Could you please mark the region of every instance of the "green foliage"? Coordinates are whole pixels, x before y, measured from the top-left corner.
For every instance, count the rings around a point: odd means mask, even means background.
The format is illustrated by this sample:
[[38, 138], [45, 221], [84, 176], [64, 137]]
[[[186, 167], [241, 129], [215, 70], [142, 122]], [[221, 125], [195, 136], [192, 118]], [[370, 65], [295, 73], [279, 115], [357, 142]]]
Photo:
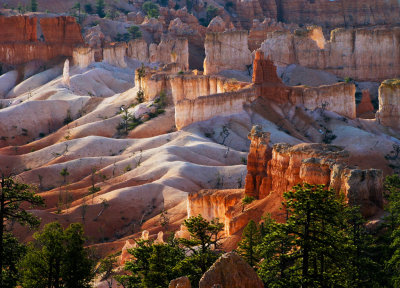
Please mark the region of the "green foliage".
[[138, 91], [136, 97], [136, 101], [139, 103], [143, 103], [145, 99], [144, 98], [144, 91], [142, 89], [138, 89], [140, 90]]
[[157, 244], [150, 240], [138, 240], [135, 248], [128, 250], [133, 256], [135, 260], [128, 261], [125, 265], [125, 269], [132, 274], [128, 276], [121, 276], [117, 277], [118, 281], [124, 284], [124, 287], [153, 287], [157, 288], [168, 287], [169, 282], [181, 275], [177, 269], [177, 265], [185, 258], [184, 250], [179, 247], [176, 241], [172, 240], [165, 244]]
[[238, 251], [241, 256], [253, 267], [260, 259], [258, 254], [257, 247], [261, 242], [261, 234], [258, 228], [256, 223], [251, 219], [244, 229], [242, 235], [242, 239], [238, 245]]
[[46, 287], [75, 287], [83, 288], [90, 287], [90, 282], [93, 277], [93, 272], [94, 262], [89, 256], [88, 250], [84, 248], [85, 239], [82, 225], [78, 223], [74, 223], [64, 230], [59, 223], [55, 222], [45, 225], [42, 231], [34, 234], [35, 241], [29, 245], [28, 251], [21, 263], [20, 267], [22, 274], [21, 286], [29, 288]]
[[142, 33], [139, 27], [135, 25], [131, 26], [127, 29], [127, 30], [131, 37], [131, 39], [137, 39], [142, 37]]
[[37, 0], [31, 0], [30, 3], [30, 10], [33, 12], [37, 12], [38, 6], [38, 4]]
[[349, 77], [345, 77], [344, 81], [346, 82], [344, 83], [350, 83], [354, 80], [353, 79]]
[[218, 8], [215, 7], [211, 5], [207, 7], [206, 12], [206, 21], [205, 26], [209, 26], [208, 25], [211, 21], [212, 19], [218, 15]]
[[6, 288], [11, 288], [17, 286], [17, 282], [21, 276], [20, 272], [17, 268], [18, 261], [22, 258], [26, 251], [25, 245], [19, 243], [17, 239], [10, 233], [5, 233], [3, 237], [3, 251], [1, 255], [0, 255], [2, 259], [3, 263], [3, 267], [1, 275], [1, 287]]
[[143, 3], [142, 8], [143, 10], [149, 18], [158, 18], [159, 14], [159, 9], [158, 5], [157, 5], [150, 1], [147, 1]]
[[96, 0], [96, 12], [100, 18], [104, 18], [105, 16], [105, 1], [103, 0]]
[[[22, 183], [16, 182], [11, 178], [6, 178], [3, 176], [1, 180], [0, 203], [0, 217], [1, 215], [0, 224], [0, 255], [5, 254], [10, 247], [6, 245], [14, 240], [6, 235], [5, 232], [6, 224], [16, 222], [22, 225], [26, 225], [33, 228], [38, 226], [40, 224], [40, 220], [25, 210], [28, 206], [26, 204], [33, 206], [39, 206], [44, 204], [43, 199], [39, 196], [35, 194], [35, 189], [31, 186]], [[10, 278], [9, 272], [5, 271], [6, 265], [13, 265], [13, 260], [2, 256], [0, 259], [0, 268], [1, 274], [0, 283], [0, 287], [4, 287], [1, 285], [7, 285], [3, 282], [13, 282], [12, 277]], [[21, 207], [24, 203], [25, 207]], [[13, 254], [9, 254], [10, 258]], [[8, 264], [4, 262], [8, 260]], [[3, 243], [7, 244], [3, 245]]]
[[89, 3], [88, 3], [84, 5], [84, 11], [88, 14], [92, 14], [93, 12], [93, 8], [91, 4]]
[[305, 184], [294, 186], [292, 191], [284, 193], [285, 201], [283, 205], [287, 215], [287, 223], [278, 223], [268, 218], [262, 227], [263, 240], [257, 249], [263, 259], [259, 265], [258, 273], [268, 287], [362, 287], [373, 286], [375, 264], [369, 256], [366, 248], [371, 245], [371, 239], [366, 236], [361, 216], [357, 207], [350, 209], [344, 202], [343, 197], [338, 197], [334, 191], [327, 189], [322, 185], [314, 185]]
[[183, 246], [185, 250], [190, 251], [191, 256], [187, 257], [180, 263], [179, 268], [183, 275], [187, 275], [191, 281], [193, 285], [197, 285], [201, 277], [218, 258], [219, 254], [217, 250], [221, 236], [220, 234], [225, 224], [219, 223], [218, 217], [209, 222], [200, 215], [197, 216], [193, 216], [184, 221], [184, 225], [190, 234], [190, 239], [179, 239], [179, 243]]

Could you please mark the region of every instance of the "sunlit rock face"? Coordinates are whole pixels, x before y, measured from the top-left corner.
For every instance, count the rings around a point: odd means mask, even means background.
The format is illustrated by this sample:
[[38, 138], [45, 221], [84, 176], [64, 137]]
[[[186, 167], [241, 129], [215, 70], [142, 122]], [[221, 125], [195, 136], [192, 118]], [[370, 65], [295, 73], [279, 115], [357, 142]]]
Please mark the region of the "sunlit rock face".
[[87, 47], [78, 47], [73, 49], [73, 64], [80, 67], [80, 68], [84, 68], [88, 67], [91, 64], [95, 62], [95, 52], [93, 48]]
[[391, 79], [383, 82], [379, 88], [379, 109], [376, 114], [376, 118], [382, 125], [390, 127], [397, 130], [400, 130], [400, 79]]
[[264, 287], [263, 283], [254, 270], [249, 264], [238, 255], [234, 252], [230, 252], [222, 255], [209, 269], [202, 277], [199, 284], [200, 288], [226, 287], [235, 288], [260, 288]]
[[272, 150], [268, 147], [269, 133], [263, 132], [260, 127], [254, 126], [249, 136], [251, 143], [248, 159], [248, 173], [246, 177], [246, 195], [261, 199], [273, 194], [281, 194], [292, 189], [295, 185], [303, 183], [316, 184], [322, 184], [344, 194], [350, 204], [360, 205], [362, 214], [366, 217], [374, 216], [383, 206], [382, 192], [383, 188], [383, 172], [377, 169], [361, 170], [348, 165], [349, 153], [342, 148], [337, 146], [324, 144], [312, 144], [304, 143], [293, 146], [288, 144], [275, 144]]
[[204, 60], [204, 75], [216, 74], [223, 70], [236, 70], [247, 71], [247, 66], [252, 63], [251, 51], [248, 48], [248, 35], [247, 31], [224, 30], [227, 25], [221, 18], [217, 17], [209, 24], [204, 44], [206, 56]]
[[[0, 34], [0, 62], [9, 65], [16, 65], [25, 63], [34, 60], [42, 60], [47, 61], [58, 56], [72, 56], [74, 46], [78, 44], [83, 44], [83, 39], [80, 30], [80, 25], [76, 22], [74, 17], [63, 16], [48, 18], [43, 18], [39, 21], [36, 17], [20, 16], [4, 17], [0, 15], [0, 23], [1, 27], [7, 27], [7, 29], [1, 29]], [[38, 38], [38, 31], [40, 31], [40, 37]]]
[[285, 66], [291, 64], [295, 64], [314, 69], [324, 70], [335, 74], [343, 78], [348, 77], [362, 81], [382, 81], [382, 80], [395, 77], [400, 74], [400, 27], [392, 28], [380, 28], [336, 29], [331, 32], [330, 39], [326, 41], [322, 34], [320, 28], [299, 29], [292, 33], [288, 31], [278, 31], [268, 34], [267, 38], [261, 45], [261, 50], [267, 55], [279, 66]]

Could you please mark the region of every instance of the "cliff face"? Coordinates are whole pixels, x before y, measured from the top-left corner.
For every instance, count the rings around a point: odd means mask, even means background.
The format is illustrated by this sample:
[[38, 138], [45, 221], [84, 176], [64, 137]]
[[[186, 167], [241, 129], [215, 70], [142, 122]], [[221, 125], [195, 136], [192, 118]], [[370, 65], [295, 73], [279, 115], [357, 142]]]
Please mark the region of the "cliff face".
[[[201, 96], [206, 96], [214, 94], [230, 92], [240, 90], [249, 84], [245, 82], [233, 81], [224, 77], [215, 75], [195, 75], [191, 73], [178, 74], [179, 71], [167, 71], [171, 73], [155, 71], [148, 71], [140, 83], [136, 73], [135, 82], [137, 86], [141, 86], [144, 92], [146, 99], [152, 100], [156, 97], [163, 91], [171, 101], [168, 102], [175, 104], [179, 101], [185, 99], [189, 99], [194, 100]], [[168, 65], [166, 68], [170, 68]], [[176, 67], [172, 67], [174, 70]]]
[[330, 85], [310, 88], [302, 86], [294, 87], [285, 86], [277, 75], [275, 66], [269, 58], [265, 59], [262, 51], [256, 51], [253, 69], [253, 82], [258, 89], [261, 96], [265, 98], [281, 104], [291, 103], [294, 105], [302, 105], [306, 108], [312, 110], [320, 108], [324, 105], [329, 110], [350, 118], [356, 118], [355, 93], [355, 85], [350, 83], [339, 83], [334, 85]]
[[44, 38], [45, 42], [50, 43], [59, 43], [75, 45], [76, 44], [83, 44], [83, 38], [80, 31], [80, 25], [76, 22], [74, 17], [70, 16], [59, 16], [61, 17], [49, 18], [41, 18], [40, 23], [41, 28]]
[[318, 0], [308, 1], [310, 0], [278, 0], [278, 19], [287, 23], [307, 23], [321, 25], [330, 28], [348, 26], [381, 25], [379, 24], [396, 24], [400, 21], [399, 17], [400, 9], [398, 0], [360, 0], [356, 1], [338, 0], [334, 1]]
[[216, 94], [208, 96], [202, 96], [194, 100], [186, 99], [179, 101], [175, 106], [175, 124], [178, 130], [193, 123], [210, 119], [216, 116], [226, 116], [242, 112], [244, 104], [252, 102], [258, 97], [256, 88], [247, 88], [234, 92], [229, 92], [222, 94]]
[[160, 44], [152, 43], [149, 46], [144, 40], [140, 39], [133, 40], [128, 43], [127, 50], [127, 56], [133, 59], [136, 59], [143, 62], [150, 62], [152, 63], [159, 62], [164, 64], [175, 63], [179, 66], [182, 71], [185, 71], [189, 69], [189, 53], [188, 40], [185, 38], [175, 38], [166, 37], [161, 40]]
[[231, 223], [232, 217], [233, 207], [239, 203], [243, 197], [243, 190], [202, 190], [196, 193], [189, 194], [188, 199], [188, 218], [192, 216], [196, 216], [200, 214], [206, 219], [210, 221], [215, 218], [219, 218], [219, 222], [224, 223], [224, 230], [226, 235], [230, 235], [237, 231], [232, 231], [230, 221]]
[[296, 64], [314, 69], [324, 70], [335, 74], [341, 77], [349, 77], [363, 81], [380, 81], [384, 79], [395, 77], [400, 74], [400, 27], [390, 28], [337, 29], [332, 31], [330, 41], [325, 41], [322, 34], [317, 31], [321, 29], [297, 30], [293, 34], [287, 31], [279, 31], [270, 33], [265, 41], [261, 44], [261, 50], [273, 60], [278, 66], [285, 66], [291, 64]]
[[[1, 29], [0, 34], [0, 62], [9, 65], [18, 65], [35, 59], [47, 61], [58, 56], [72, 56], [74, 46], [83, 43], [83, 39], [80, 30], [80, 25], [75, 22], [75, 18], [63, 16], [51, 18], [42, 18], [39, 24], [36, 17], [30, 18], [26, 16], [14, 16], [12, 17], [0, 17], [0, 26], [7, 29]], [[44, 41], [38, 41], [38, 31], [43, 32]]]
[[205, 44], [205, 51], [206, 57], [204, 61], [204, 75], [215, 74], [223, 70], [239, 70], [246, 71], [248, 66], [252, 63], [251, 51], [248, 48], [248, 36], [246, 31], [227, 31], [223, 32], [207, 32], [204, 46]]
[[37, 41], [37, 18], [31, 18], [27, 16], [14, 16], [8, 17], [0, 16], [0, 27], [3, 27], [0, 30], [0, 42], [8, 42], [27, 41], [32, 42]]
[[260, 141], [264, 138], [259, 128], [253, 128], [250, 138], [252, 141], [248, 161], [248, 173], [246, 177], [246, 195], [252, 196], [258, 199], [264, 198], [272, 194], [282, 194], [287, 191], [291, 190], [293, 186], [301, 183], [318, 184], [323, 184], [327, 187], [331, 188], [338, 192], [343, 192], [347, 200], [351, 204], [361, 205], [361, 211], [364, 217], [369, 217], [376, 214], [383, 206], [382, 191], [383, 193], [383, 175], [381, 170], [372, 169], [366, 170], [358, 170], [347, 165], [349, 156], [348, 152], [337, 146], [322, 144], [309, 144], [305, 143], [294, 146], [287, 144], [275, 144], [272, 150], [272, 155], [266, 145], [260, 145]]
[[272, 149], [268, 146], [270, 138], [270, 133], [266, 132], [263, 132], [261, 126], [256, 125], [258, 126], [254, 126], [248, 136], [251, 141], [250, 148], [247, 160], [247, 174], [245, 180], [245, 194], [253, 197], [257, 199], [264, 198], [263, 192], [265, 192], [266, 180], [266, 170], [267, 164], [271, 157]]
[[88, 47], [78, 47], [73, 49], [73, 64], [82, 68], [84, 68], [88, 67], [91, 63], [95, 62], [95, 52], [92, 48]]
[[390, 127], [397, 130], [400, 130], [400, 79], [393, 79], [384, 81], [379, 88], [379, 109], [376, 114], [376, 118], [382, 125]]
[[103, 61], [114, 66], [122, 67], [123, 68], [127, 67], [127, 65], [125, 61], [127, 46], [125, 42], [121, 42], [119, 43], [115, 43], [111, 44], [107, 47], [103, 48]]

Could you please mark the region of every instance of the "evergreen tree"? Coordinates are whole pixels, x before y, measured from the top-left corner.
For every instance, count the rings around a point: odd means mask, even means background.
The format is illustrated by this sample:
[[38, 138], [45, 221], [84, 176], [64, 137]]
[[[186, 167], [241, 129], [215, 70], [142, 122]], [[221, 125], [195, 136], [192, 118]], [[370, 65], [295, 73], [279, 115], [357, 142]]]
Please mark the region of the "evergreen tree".
[[[34, 188], [28, 185], [16, 182], [11, 178], [7, 178], [3, 176], [1, 180], [0, 201], [0, 255], [5, 255], [5, 249], [9, 248], [4, 244], [9, 244], [11, 240], [8, 235], [5, 239], [5, 230], [7, 222], [16, 222], [22, 225], [26, 225], [30, 227], [37, 227], [40, 223], [39, 219], [26, 211], [20, 206], [24, 203], [27, 203], [33, 206], [43, 205], [43, 199], [39, 196], [35, 195], [35, 191]], [[4, 287], [3, 279], [3, 275], [9, 273], [5, 269], [4, 263], [6, 263], [6, 257], [1, 256], [0, 259], [0, 268], [1, 274], [0, 283], [0, 287]], [[10, 263], [14, 263], [15, 260], [9, 259], [6, 265], [10, 265]]]
[[34, 234], [34, 242], [30, 245], [27, 253], [20, 265], [22, 276], [21, 286], [29, 288], [45, 287], [50, 288], [66, 287], [67, 288], [83, 288], [90, 287], [89, 283], [93, 276], [93, 262], [90, 258], [87, 251], [83, 247], [85, 240], [82, 225], [78, 223], [72, 223], [65, 231], [58, 222], [54, 222], [45, 225], [42, 231]]
[[182, 275], [187, 275], [191, 281], [193, 286], [197, 287], [196, 285], [198, 284], [201, 277], [218, 258], [220, 254], [218, 251], [219, 243], [221, 239], [220, 233], [222, 232], [224, 225], [219, 222], [218, 218], [208, 221], [200, 215], [196, 216], [192, 216], [184, 221], [184, 225], [190, 234], [190, 239], [179, 239], [179, 242], [190, 255], [183, 260], [179, 265], [178, 269], [180, 270]]
[[118, 281], [128, 288], [139, 287], [158, 288], [167, 287], [170, 281], [180, 276], [179, 272], [176, 268], [179, 262], [185, 258], [184, 251], [176, 244], [178, 243], [172, 239], [165, 244], [157, 244], [149, 240], [138, 240], [136, 247], [129, 250], [129, 252], [133, 255], [134, 259], [125, 263], [125, 269], [132, 274], [128, 275], [116, 277]]
[[26, 251], [25, 245], [19, 243], [17, 239], [10, 233], [5, 233], [3, 239], [3, 252], [1, 256], [3, 263], [3, 267], [1, 275], [2, 282], [1, 287], [4, 288], [12, 288], [17, 286], [17, 281], [20, 276], [20, 272], [17, 268], [18, 261], [22, 258]]
[[33, 12], [37, 12], [38, 5], [37, 0], [31, 0], [30, 5], [30, 10]]
[[252, 220], [250, 220], [246, 227], [245, 227], [243, 231], [242, 238], [238, 245], [238, 251], [241, 256], [253, 267], [259, 260], [259, 256], [256, 250], [257, 245], [261, 242], [261, 235], [256, 223]]
[[143, 3], [142, 8], [143, 10], [149, 18], [158, 18], [159, 14], [159, 10], [158, 5], [157, 5], [150, 1], [147, 1]]
[[100, 18], [104, 18], [105, 16], [105, 4], [104, 0], [96, 0], [96, 12]]

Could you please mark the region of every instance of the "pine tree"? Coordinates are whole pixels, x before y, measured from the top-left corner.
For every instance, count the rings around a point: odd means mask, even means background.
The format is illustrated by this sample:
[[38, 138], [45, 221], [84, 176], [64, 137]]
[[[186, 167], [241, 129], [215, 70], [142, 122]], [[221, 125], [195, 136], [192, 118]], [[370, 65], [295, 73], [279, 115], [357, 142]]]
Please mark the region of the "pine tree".
[[261, 235], [256, 223], [252, 220], [250, 220], [246, 227], [245, 227], [243, 231], [242, 238], [238, 245], [238, 252], [252, 267], [258, 262], [260, 258], [256, 250], [257, 245], [261, 242]]
[[20, 277], [20, 272], [17, 268], [18, 262], [22, 258], [26, 251], [25, 245], [19, 243], [17, 239], [10, 233], [5, 233], [3, 239], [3, 252], [0, 256], [3, 262], [3, 269], [1, 275], [2, 280], [1, 287], [4, 288], [12, 288], [17, 286], [17, 282]]
[[105, 10], [105, 4], [104, 0], [96, 0], [96, 12], [100, 18], [104, 18], [105, 17], [105, 13], [104, 8]]
[[[32, 228], [37, 227], [40, 223], [39, 219], [26, 211], [20, 206], [24, 203], [27, 203], [33, 206], [43, 205], [43, 199], [39, 196], [35, 195], [35, 191], [33, 187], [28, 185], [16, 182], [11, 178], [2, 177], [0, 185], [1, 186], [0, 195], [0, 255], [4, 255], [7, 246], [3, 246], [9, 241], [5, 241], [5, 234], [6, 222], [16, 222], [22, 225], [26, 225]], [[0, 269], [1, 275], [0, 282], [0, 287], [3, 287], [3, 273], [8, 273], [3, 271], [4, 269], [5, 257], [0, 257]]]
[[30, 8], [30, 10], [33, 12], [37, 12], [38, 5], [37, 0], [31, 0], [30, 5], [31, 10]]
[[88, 253], [83, 247], [85, 240], [82, 225], [78, 223], [72, 223], [65, 231], [58, 222], [53, 222], [45, 225], [42, 231], [34, 234], [34, 242], [29, 246], [28, 251], [21, 263], [20, 268], [22, 272], [22, 277], [21, 286], [28, 288], [46, 287], [50, 288], [54, 287], [79, 288], [83, 288], [90, 287], [90, 282], [93, 276], [93, 262]]

